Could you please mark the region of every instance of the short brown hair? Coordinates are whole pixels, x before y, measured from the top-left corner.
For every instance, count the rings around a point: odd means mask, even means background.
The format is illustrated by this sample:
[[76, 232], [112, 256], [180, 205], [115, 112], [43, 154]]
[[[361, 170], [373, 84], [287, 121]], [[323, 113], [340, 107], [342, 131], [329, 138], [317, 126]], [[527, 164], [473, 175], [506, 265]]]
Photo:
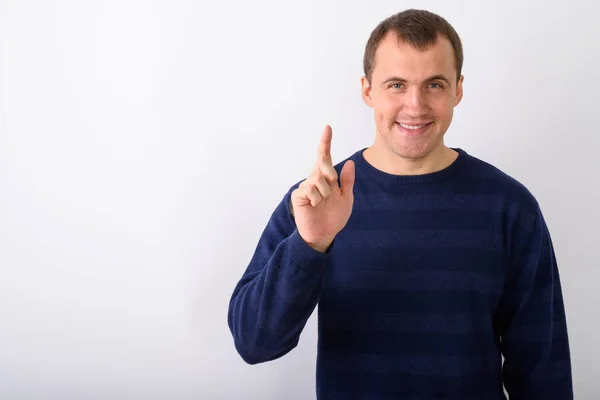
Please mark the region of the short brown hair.
[[457, 72], [457, 82], [460, 77], [463, 63], [463, 55], [462, 44], [459, 36], [452, 26], [442, 17], [429, 11], [421, 10], [409, 9], [393, 15], [380, 22], [378, 26], [373, 30], [366, 45], [363, 62], [364, 73], [370, 85], [375, 64], [375, 53], [380, 43], [389, 31], [393, 31], [397, 36], [398, 40], [409, 44], [418, 50], [424, 51], [434, 44], [439, 36], [447, 38], [450, 42], [454, 50], [455, 61], [455, 65]]

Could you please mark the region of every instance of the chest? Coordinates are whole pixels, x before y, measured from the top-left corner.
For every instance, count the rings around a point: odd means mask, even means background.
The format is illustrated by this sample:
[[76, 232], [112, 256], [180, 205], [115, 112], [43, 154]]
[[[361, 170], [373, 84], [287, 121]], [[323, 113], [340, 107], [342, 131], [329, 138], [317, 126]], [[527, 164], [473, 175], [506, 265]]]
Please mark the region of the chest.
[[345, 229], [338, 234], [333, 245], [323, 280], [323, 289], [320, 307], [342, 313], [459, 313], [464, 312], [493, 313], [502, 295], [505, 280], [506, 258], [501, 213], [458, 206], [442, 208], [419, 207], [417, 203], [389, 205], [377, 202], [378, 208], [359, 202]]

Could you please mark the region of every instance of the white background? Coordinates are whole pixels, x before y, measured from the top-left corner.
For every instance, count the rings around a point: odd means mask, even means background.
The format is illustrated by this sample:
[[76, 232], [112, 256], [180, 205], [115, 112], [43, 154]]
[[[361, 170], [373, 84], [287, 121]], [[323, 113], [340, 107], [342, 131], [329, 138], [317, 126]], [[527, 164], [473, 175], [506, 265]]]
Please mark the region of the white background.
[[385, 17], [409, 7], [425, 8], [443, 15], [461, 35], [465, 50], [464, 95], [445, 141], [495, 165], [524, 183], [537, 197], [551, 229], [560, 266], [570, 332], [576, 399], [600, 399], [600, 348], [598, 341], [600, 204], [598, 146], [600, 31], [597, 5], [590, 0], [549, 1], [296, 1], [14, 1], [0, 1], [0, 399], [314, 399], [316, 322], [314, 313], [297, 348], [284, 358], [261, 365], [247, 366], [236, 353], [227, 326], [227, 306], [232, 290], [245, 269], [270, 214], [289, 187], [309, 173], [324, 124], [334, 127], [333, 154], [335, 162], [372, 143], [374, 136], [372, 110], [363, 104], [359, 94], [364, 46], [372, 29]]

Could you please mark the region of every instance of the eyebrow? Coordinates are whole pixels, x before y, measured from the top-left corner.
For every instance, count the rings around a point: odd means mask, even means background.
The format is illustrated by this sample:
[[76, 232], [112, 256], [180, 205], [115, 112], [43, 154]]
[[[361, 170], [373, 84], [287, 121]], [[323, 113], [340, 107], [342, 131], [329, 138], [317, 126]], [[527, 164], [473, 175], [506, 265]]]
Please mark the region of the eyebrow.
[[[429, 82], [431, 81], [438, 80], [445, 81], [448, 85], [452, 85], [451, 84], [450, 80], [443, 75], [439, 74], [427, 78], [426, 77], [425, 82]], [[390, 82], [394, 81], [395, 82], [400, 82], [404, 83], [409, 82], [405, 79], [400, 77], [392, 76], [383, 81], [382, 84], [383, 85]]]

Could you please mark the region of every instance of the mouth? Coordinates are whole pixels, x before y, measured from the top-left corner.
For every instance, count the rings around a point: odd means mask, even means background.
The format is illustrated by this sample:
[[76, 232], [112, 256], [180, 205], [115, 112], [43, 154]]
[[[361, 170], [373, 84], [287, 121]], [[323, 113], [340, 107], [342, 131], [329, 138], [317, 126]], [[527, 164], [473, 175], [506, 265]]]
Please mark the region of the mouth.
[[397, 126], [400, 132], [407, 136], [418, 136], [424, 134], [429, 128], [433, 123], [433, 121], [428, 122], [412, 123], [403, 123], [396, 121], [395, 125]]

